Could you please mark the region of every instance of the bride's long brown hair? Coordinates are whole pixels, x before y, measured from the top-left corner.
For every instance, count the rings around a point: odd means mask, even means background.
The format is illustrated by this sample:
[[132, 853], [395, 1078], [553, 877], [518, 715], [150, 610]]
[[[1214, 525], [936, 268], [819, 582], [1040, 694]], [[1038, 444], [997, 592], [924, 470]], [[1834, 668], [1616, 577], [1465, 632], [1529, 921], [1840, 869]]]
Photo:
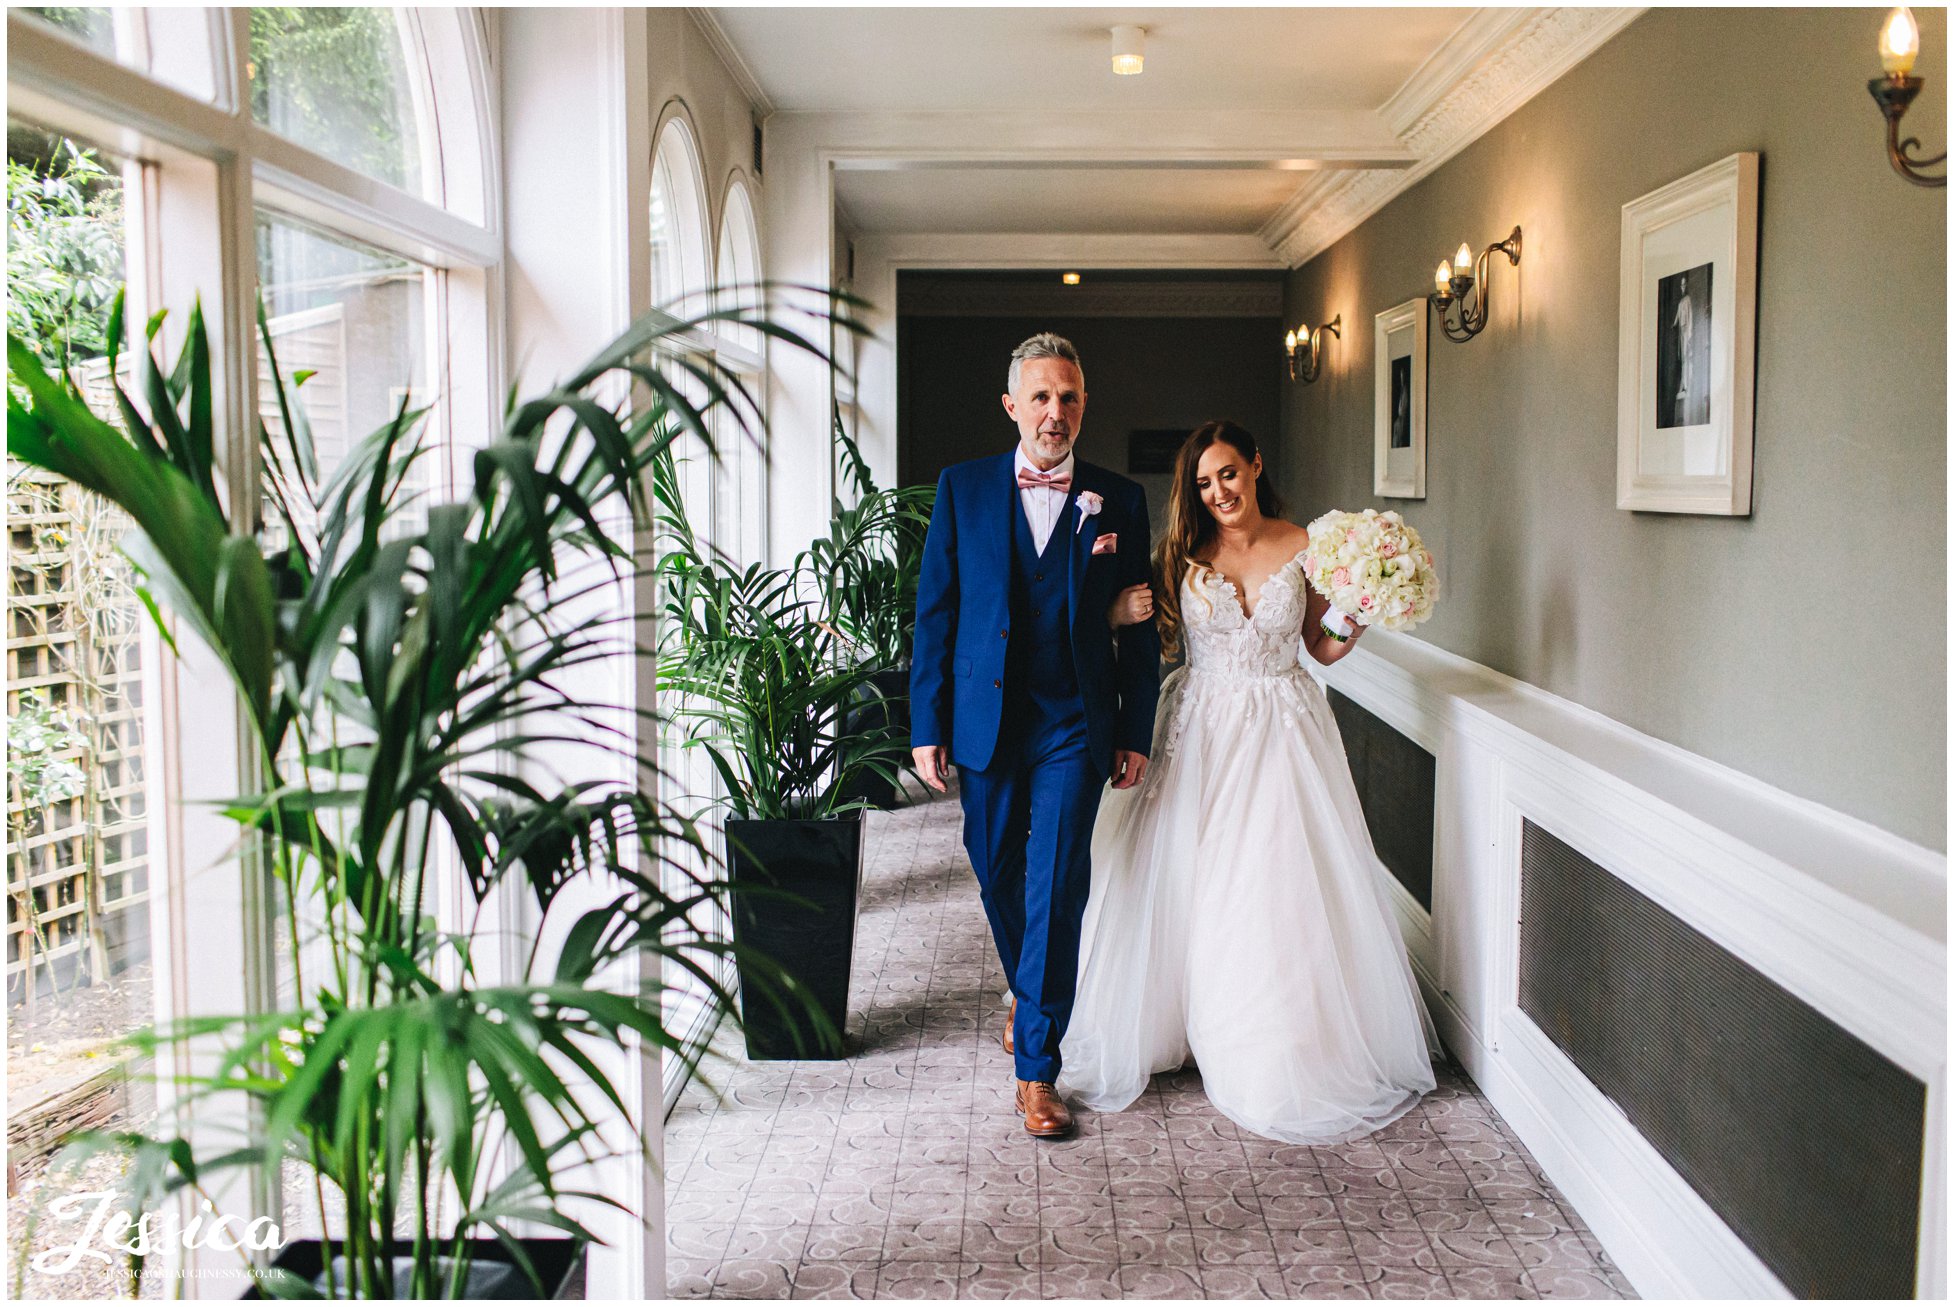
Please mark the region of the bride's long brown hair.
[[[1217, 442], [1226, 444], [1240, 454], [1245, 466], [1253, 463], [1260, 451], [1249, 431], [1229, 420], [1210, 420], [1194, 430], [1178, 451], [1174, 463], [1167, 528], [1153, 555], [1155, 608], [1162, 653], [1169, 661], [1181, 660], [1183, 621], [1180, 605], [1180, 587], [1191, 561], [1208, 553], [1219, 531], [1195, 484], [1202, 455]], [[1263, 517], [1280, 518], [1284, 509], [1266, 467], [1256, 483], [1256, 502]]]

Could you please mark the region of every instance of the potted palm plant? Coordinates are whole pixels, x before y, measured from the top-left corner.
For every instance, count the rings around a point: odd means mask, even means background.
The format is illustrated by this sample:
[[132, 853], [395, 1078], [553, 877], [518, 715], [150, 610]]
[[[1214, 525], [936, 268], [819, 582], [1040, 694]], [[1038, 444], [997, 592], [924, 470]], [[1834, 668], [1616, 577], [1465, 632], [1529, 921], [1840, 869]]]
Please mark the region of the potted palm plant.
[[851, 796], [864, 776], [892, 781], [906, 749], [903, 737], [886, 723], [864, 726], [853, 709], [871, 690], [878, 663], [853, 657], [809, 578], [805, 553], [787, 570], [756, 564], [741, 568], [702, 542], [685, 508], [674, 460], [666, 453], [657, 460], [653, 483], [659, 511], [658, 563], [664, 640], [658, 668], [661, 699], [684, 731], [681, 747], [704, 752], [721, 782], [736, 940], [781, 969], [821, 1010], [809, 1015], [741, 968], [741, 1002], [748, 1053], [755, 1058], [838, 1057], [841, 1051], [861, 869], [863, 799]]
[[[872, 664], [875, 670], [851, 718], [855, 730], [872, 731], [888, 728], [906, 737], [908, 729], [908, 675], [923, 544], [935, 495], [934, 486], [878, 487], [857, 445], [836, 417], [834, 430], [843, 468], [856, 500], [851, 506], [835, 501], [828, 535], [815, 539], [799, 560], [847, 657]], [[893, 805], [900, 791], [896, 780], [867, 770], [843, 792], [882, 809]]]
[[[229, 1168], [298, 1166], [311, 1175], [324, 1237], [252, 1272], [262, 1294], [370, 1298], [552, 1295], [591, 1235], [573, 1214], [578, 1201], [613, 1203], [578, 1177], [607, 1156], [646, 1156], [641, 1124], [600, 1066], [600, 1054], [638, 1044], [688, 1055], [661, 1024], [660, 967], [680, 967], [723, 1004], [714, 956], [742, 950], [705, 926], [727, 884], [674, 854], [703, 846], [696, 827], [646, 786], [632, 735], [607, 726], [557, 682], [576, 666], [634, 653], [626, 628], [560, 620], [562, 606], [628, 579], [632, 551], [612, 522], [647, 516], [642, 477], [681, 430], [700, 434], [738, 385], [708, 364], [654, 352], [663, 337], [730, 316], [794, 347], [812, 348], [793, 331], [736, 311], [637, 323], [556, 388], [507, 408], [501, 429], [474, 457], [472, 494], [454, 504], [409, 504], [409, 470], [426, 452], [418, 413], [406, 407], [322, 479], [301, 407], [271, 361], [279, 431], [264, 433], [263, 519], [220, 494], [210, 352], [200, 313], [191, 311], [181, 358], [168, 372], [154, 359], [156, 322], [137, 361], [139, 403], [117, 387], [118, 430], [10, 334], [9, 453], [110, 499], [135, 523], [123, 546], [165, 634], [191, 633], [222, 659], [251, 735], [258, 785], [228, 810], [275, 884], [292, 999], [287, 1010], [207, 1017], [140, 1036], [148, 1052], [187, 1039], [222, 1045], [213, 1070], [176, 1085], [187, 1102], [237, 1095], [253, 1105], [249, 1144], [211, 1157], [181, 1139], [95, 1135], [77, 1146], [132, 1149], [140, 1201], [153, 1202]], [[498, 967], [472, 927], [430, 914], [430, 866], [439, 849], [455, 860], [475, 898], [525, 901], [535, 942], [525, 962]], [[598, 776], [545, 781], [519, 761], [532, 748], [569, 744], [586, 751], [552, 758], [559, 773], [586, 763]], [[800, 991], [762, 958], [740, 957], [750, 983], [790, 1011]], [[612, 408], [594, 398], [621, 377], [638, 385], [638, 402]], [[560, 1232], [556, 1241], [518, 1238], [521, 1223]], [[111, 349], [123, 332], [119, 300], [109, 328]]]

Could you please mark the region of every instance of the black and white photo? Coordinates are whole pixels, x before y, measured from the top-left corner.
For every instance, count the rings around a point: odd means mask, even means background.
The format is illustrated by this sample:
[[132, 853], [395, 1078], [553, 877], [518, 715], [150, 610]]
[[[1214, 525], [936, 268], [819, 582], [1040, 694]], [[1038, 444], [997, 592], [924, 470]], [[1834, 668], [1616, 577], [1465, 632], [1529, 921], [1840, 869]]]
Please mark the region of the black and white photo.
[[1411, 393], [1411, 357], [1406, 355], [1391, 359], [1391, 425], [1390, 448], [1395, 449], [1408, 449], [1411, 444], [1410, 415]]
[[1657, 339], [1656, 426], [1660, 429], [1702, 425], [1711, 421], [1712, 264], [1707, 263], [1657, 279]]

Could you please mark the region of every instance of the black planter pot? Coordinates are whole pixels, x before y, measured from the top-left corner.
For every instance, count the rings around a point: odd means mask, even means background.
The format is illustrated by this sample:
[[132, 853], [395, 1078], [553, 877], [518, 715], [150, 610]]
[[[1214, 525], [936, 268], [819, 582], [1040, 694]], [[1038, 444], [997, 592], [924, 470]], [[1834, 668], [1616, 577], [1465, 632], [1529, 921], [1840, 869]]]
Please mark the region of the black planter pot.
[[906, 667], [889, 669], [876, 674], [873, 679], [874, 684], [884, 697], [887, 710], [887, 722], [906, 736], [910, 725], [910, 709], [909, 698], [910, 670]]
[[[538, 1300], [535, 1282], [510, 1256], [508, 1249], [495, 1239], [473, 1239], [469, 1241], [472, 1261], [459, 1297], [478, 1300]], [[550, 1237], [518, 1240], [542, 1280], [544, 1298], [554, 1300], [583, 1298], [586, 1243], [578, 1239]], [[317, 1281], [324, 1271], [323, 1243], [308, 1239], [286, 1243], [271, 1263], [309, 1284]], [[411, 1283], [411, 1257], [396, 1259], [396, 1298], [405, 1298]], [[248, 1301], [265, 1298], [255, 1285], [240, 1296]], [[344, 1274], [338, 1280], [344, 1297]]]
[[[910, 673], [905, 667], [878, 672], [872, 678], [872, 684], [882, 697], [879, 701], [865, 702], [847, 714], [846, 727], [852, 734], [887, 727], [893, 727], [903, 738], [907, 737], [910, 720], [908, 693]], [[901, 791], [893, 782], [871, 772], [858, 775], [838, 792], [843, 801], [862, 799], [880, 810], [895, 807]]]
[[[796, 1011], [790, 997], [786, 1011], [767, 998], [764, 981], [749, 983], [747, 962], [741, 962], [741, 1006], [748, 1056], [754, 1060], [842, 1058], [839, 1033], [845, 1025], [862, 862], [862, 824], [858, 813], [830, 820], [729, 820], [725, 823], [733, 894], [735, 943], [764, 954], [807, 990], [834, 1029], [824, 1037], [805, 1011]], [[743, 887], [783, 891], [807, 902], [796, 902], [775, 893], [745, 893]]]

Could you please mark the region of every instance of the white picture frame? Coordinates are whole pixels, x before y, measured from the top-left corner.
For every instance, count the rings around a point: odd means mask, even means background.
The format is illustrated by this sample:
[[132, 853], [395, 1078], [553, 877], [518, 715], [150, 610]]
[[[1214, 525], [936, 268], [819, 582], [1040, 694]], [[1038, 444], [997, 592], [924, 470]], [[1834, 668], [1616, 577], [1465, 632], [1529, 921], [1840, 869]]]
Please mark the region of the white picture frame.
[[1386, 498], [1425, 499], [1428, 325], [1428, 304], [1422, 296], [1378, 313], [1374, 320], [1374, 495]]
[[1633, 511], [1749, 516], [1751, 509], [1755, 390], [1759, 153], [1742, 151], [1622, 206], [1619, 331], [1617, 507]]

